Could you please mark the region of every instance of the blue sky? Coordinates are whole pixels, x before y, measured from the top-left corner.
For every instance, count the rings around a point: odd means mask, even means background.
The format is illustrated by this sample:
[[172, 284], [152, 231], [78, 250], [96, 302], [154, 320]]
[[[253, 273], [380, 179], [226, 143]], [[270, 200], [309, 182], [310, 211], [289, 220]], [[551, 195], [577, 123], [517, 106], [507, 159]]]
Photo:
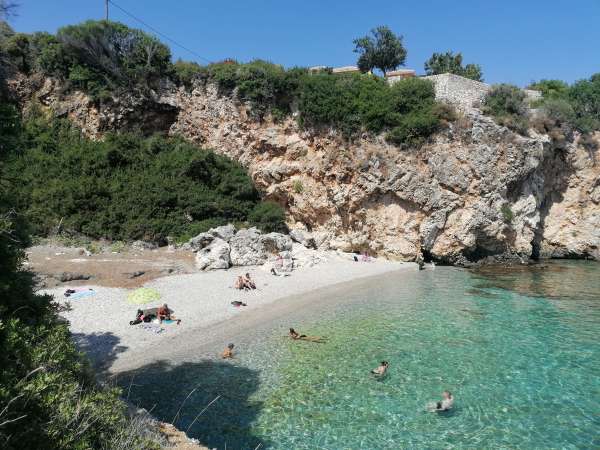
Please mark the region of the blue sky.
[[[403, 36], [408, 52], [406, 66], [423, 73], [423, 63], [434, 52], [450, 50], [462, 51], [465, 63], [474, 62], [482, 66], [485, 80], [490, 83], [507, 82], [523, 85], [542, 78], [557, 78], [572, 82], [600, 71], [600, 0], [453, 0], [426, 0], [375, 2], [340, 0], [253, 0], [206, 1], [200, 0], [114, 0], [117, 4], [210, 61], [216, 61], [229, 57], [244, 61], [260, 57], [287, 66], [327, 65], [332, 66], [352, 65], [356, 62], [352, 41], [377, 25], [386, 25]], [[104, 0], [20, 0], [18, 16], [11, 19], [12, 26], [20, 32], [44, 31], [54, 32], [61, 26], [85, 20], [103, 18]], [[116, 8], [111, 6], [111, 18], [139, 28], [145, 28]], [[193, 55], [169, 43], [175, 57], [203, 62]]]

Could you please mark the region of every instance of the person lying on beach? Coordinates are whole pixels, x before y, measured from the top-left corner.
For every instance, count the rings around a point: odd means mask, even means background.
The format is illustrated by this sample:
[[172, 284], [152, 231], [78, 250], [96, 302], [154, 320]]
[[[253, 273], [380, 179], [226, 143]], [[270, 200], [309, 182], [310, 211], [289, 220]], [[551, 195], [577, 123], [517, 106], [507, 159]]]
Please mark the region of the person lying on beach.
[[451, 392], [445, 390], [442, 394], [443, 398], [442, 401], [434, 402], [430, 403], [427, 408], [431, 412], [442, 412], [450, 410], [453, 406], [454, 398]]
[[295, 328], [290, 328], [289, 331], [289, 335], [292, 339], [297, 340], [302, 340], [321, 343], [325, 342], [324, 338], [316, 336], [309, 336], [302, 334], [300, 334], [293, 329]]
[[136, 318], [132, 321], [129, 322], [130, 325], [136, 325], [142, 322], [144, 318], [144, 314], [143, 310], [139, 309], [138, 309], [136, 313]]
[[378, 367], [374, 369], [371, 370], [371, 373], [378, 376], [382, 376], [386, 374], [389, 364], [387, 361], [382, 361]]
[[181, 319], [178, 319], [173, 316], [167, 304], [166, 303], [164, 304], [158, 308], [157, 315], [158, 319], [161, 324], [163, 320], [173, 320], [177, 322], [177, 326], [181, 323]]
[[245, 277], [243, 278], [244, 282], [244, 285], [249, 289], [256, 289], [256, 286], [254, 282], [251, 278], [249, 273], [246, 273]]
[[232, 343], [230, 343], [227, 347], [222, 353], [221, 355], [222, 359], [229, 359], [233, 358], [233, 352], [234, 344]]
[[235, 307], [247, 306], [247, 304], [243, 302], [239, 301], [233, 301], [232, 300], [231, 305]]
[[288, 277], [291, 275], [288, 273], [279, 273], [274, 269], [276, 268], [271, 268], [270, 272], [271, 272], [272, 275], [282, 277]]

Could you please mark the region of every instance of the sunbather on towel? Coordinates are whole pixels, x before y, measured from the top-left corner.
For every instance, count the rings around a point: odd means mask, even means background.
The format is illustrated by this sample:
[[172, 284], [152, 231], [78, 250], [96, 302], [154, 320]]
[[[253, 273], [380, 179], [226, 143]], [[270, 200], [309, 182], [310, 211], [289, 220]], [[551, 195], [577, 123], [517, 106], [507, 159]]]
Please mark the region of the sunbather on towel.
[[181, 319], [178, 319], [173, 316], [167, 304], [165, 303], [160, 307], [158, 308], [157, 315], [158, 319], [161, 324], [163, 320], [173, 320], [177, 321], [178, 326], [181, 322]]

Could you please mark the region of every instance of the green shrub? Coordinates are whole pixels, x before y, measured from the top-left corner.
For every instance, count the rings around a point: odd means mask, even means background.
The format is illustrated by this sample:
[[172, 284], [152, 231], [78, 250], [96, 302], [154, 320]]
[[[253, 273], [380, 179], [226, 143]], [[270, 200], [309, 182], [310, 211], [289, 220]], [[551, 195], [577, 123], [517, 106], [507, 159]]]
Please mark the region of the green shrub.
[[563, 98], [567, 96], [569, 88], [568, 84], [566, 82], [559, 80], [549, 80], [543, 79], [538, 82], [531, 83], [527, 88], [533, 90], [537, 90], [541, 92], [544, 98], [549, 99]]
[[298, 194], [302, 193], [304, 190], [304, 188], [302, 182], [299, 180], [294, 180], [292, 187], [293, 191]]
[[507, 223], [511, 223], [514, 217], [514, 214], [508, 203], [504, 203], [501, 207], [501, 213], [505, 222]]
[[201, 229], [234, 221], [245, 221], [261, 199], [251, 180], [242, 167], [227, 158], [196, 147], [178, 138], [153, 137], [145, 138], [132, 134], [107, 135], [103, 142], [88, 141], [65, 122], [49, 121], [41, 117], [35, 117], [26, 122], [20, 151], [12, 154], [7, 167], [9, 175], [20, 180], [19, 202], [37, 234], [48, 235], [62, 219], [62, 227], [66, 232], [114, 240], [144, 240], [166, 243], [167, 236], [187, 235]]
[[575, 126], [580, 132], [585, 133], [600, 130], [600, 72], [591, 76], [589, 80], [581, 80], [575, 83], [569, 88], [568, 95], [568, 99], [572, 106], [575, 113]]
[[285, 224], [285, 215], [283, 209], [276, 203], [267, 201], [262, 203], [257, 204], [248, 216], [248, 221], [255, 226], [265, 232], [286, 232], [287, 228]]
[[206, 76], [206, 68], [205, 68], [194, 62], [189, 62], [178, 59], [173, 65], [174, 77], [176, 82], [183, 85], [189, 89], [192, 85], [195, 79], [201, 79]]
[[[132, 428], [125, 412], [125, 405], [119, 398], [120, 390], [106, 389], [98, 386], [87, 362], [75, 348], [66, 323], [58, 319], [56, 306], [49, 295], [35, 294], [33, 276], [22, 267], [26, 258], [24, 250], [30, 243], [27, 224], [18, 212], [18, 205], [14, 197], [23, 188], [22, 180], [13, 173], [6, 173], [5, 158], [15, 153], [18, 145], [13, 141], [14, 147], [4, 149], [0, 156], [0, 346], [0, 424], [0, 440], [3, 450], [28, 449], [58, 449], [62, 450], [116, 448], [116, 440], [123, 435], [129, 438], [130, 448], [142, 449], [159, 448], [156, 444], [143, 438]], [[4, 128], [0, 133], [3, 142], [8, 143]], [[40, 166], [38, 172], [42, 172], [47, 168]]]
[[478, 81], [483, 81], [481, 67], [476, 64], [468, 64], [463, 67], [462, 55], [460, 52], [456, 54], [450, 51], [443, 53], [433, 53], [429, 60], [425, 62], [424, 67], [427, 75], [435, 75], [439, 74], [450, 73], [458, 75]]
[[527, 110], [525, 102], [526, 95], [522, 90], [515, 86], [503, 84], [493, 86], [487, 94], [484, 100], [483, 112], [494, 117], [498, 123], [521, 133], [526, 133], [528, 125]]

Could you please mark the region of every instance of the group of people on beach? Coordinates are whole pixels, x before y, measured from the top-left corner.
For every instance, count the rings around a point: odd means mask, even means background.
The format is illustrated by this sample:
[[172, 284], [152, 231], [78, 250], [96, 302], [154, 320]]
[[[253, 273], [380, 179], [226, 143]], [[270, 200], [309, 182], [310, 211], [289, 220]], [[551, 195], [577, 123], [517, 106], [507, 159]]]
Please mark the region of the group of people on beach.
[[136, 325], [143, 322], [147, 323], [152, 322], [156, 320], [160, 325], [165, 321], [173, 321], [177, 323], [178, 326], [181, 322], [181, 319], [176, 318], [173, 314], [173, 312], [166, 303], [165, 303], [157, 308], [138, 309], [136, 313], [136, 317], [133, 321], [129, 321], [130, 325]]
[[234, 288], [240, 290], [252, 290], [256, 289], [256, 285], [254, 281], [252, 279], [249, 273], [246, 273], [244, 277], [243, 275], [238, 276], [234, 284]]

